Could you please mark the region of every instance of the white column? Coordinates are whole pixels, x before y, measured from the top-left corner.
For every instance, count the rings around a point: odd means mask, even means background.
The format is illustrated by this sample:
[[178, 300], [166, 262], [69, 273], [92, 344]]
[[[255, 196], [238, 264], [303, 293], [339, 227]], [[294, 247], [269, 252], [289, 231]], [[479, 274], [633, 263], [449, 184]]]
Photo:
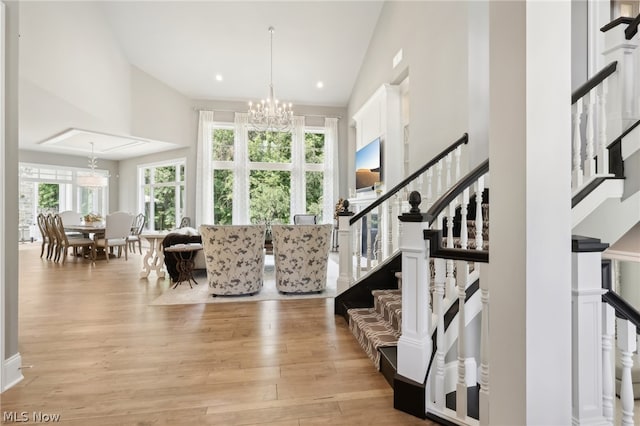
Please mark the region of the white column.
[[349, 214], [343, 214], [338, 216], [338, 226], [339, 276], [337, 280], [337, 284], [338, 288], [344, 289], [349, 287], [353, 279], [353, 258], [352, 249], [351, 228], [349, 222], [350, 218], [353, 216], [353, 212]]
[[402, 253], [402, 278], [403, 282], [402, 301], [402, 334], [398, 342], [398, 364], [397, 373], [418, 383], [424, 382], [432, 348], [431, 338], [429, 334], [430, 315], [429, 300], [429, 284], [428, 243], [423, 236], [423, 232], [428, 226], [428, 222], [401, 222], [400, 246]]
[[624, 426], [634, 426], [634, 397], [631, 371], [633, 366], [633, 354], [636, 350], [636, 345], [637, 334], [636, 327], [628, 320], [616, 318], [617, 338], [617, 346], [620, 352], [620, 358], [622, 366], [621, 378], [620, 399], [622, 415], [622, 420], [621, 424]]
[[572, 343], [572, 374], [573, 378], [572, 421], [573, 425], [596, 424], [606, 424], [607, 420], [603, 416], [603, 397], [602, 325], [602, 296], [603, 292], [601, 278], [601, 252], [576, 252], [575, 246], [572, 255], [572, 322], [573, 326]]
[[491, 364], [489, 379], [491, 386], [490, 413], [491, 425], [571, 425], [571, 260], [570, 243], [571, 221], [571, 111], [570, 107], [571, 81], [571, 2], [548, 2], [527, 0], [514, 2], [490, 1], [490, 102], [489, 145], [491, 176], [490, 195], [491, 213], [489, 274], [491, 278], [490, 346]]

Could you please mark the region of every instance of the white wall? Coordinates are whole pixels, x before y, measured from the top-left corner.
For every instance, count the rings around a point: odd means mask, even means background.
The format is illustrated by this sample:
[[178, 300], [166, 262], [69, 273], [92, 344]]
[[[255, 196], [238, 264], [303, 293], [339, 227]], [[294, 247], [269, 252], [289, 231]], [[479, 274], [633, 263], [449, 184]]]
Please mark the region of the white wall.
[[[384, 83], [398, 84], [406, 76], [410, 76], [409, 101], [410, 119], [409, 170], [413, 171], [425, 163], [437, 153], [460, 137], [468, 129], [467, 28], [467, 2], [385, 2], [348, 105], [349, 117], [353, 116], [374, 92]], [[349, 185], [354, 186], [353, 178], [355, 136], [350, 134]], [[399, 49], [403, 49], [403, 59], [396, 68], [392, 69], [392, 59]]]
[[130, 67], [119, 46], [102, 16], [99, 6], [96, 2], [20, 2], [20, 107], [21, 141], [40, 141], [52, 136], [71, 126], [97, 131], [119, 134], [129, 134], [131, 127], [131, 92]]

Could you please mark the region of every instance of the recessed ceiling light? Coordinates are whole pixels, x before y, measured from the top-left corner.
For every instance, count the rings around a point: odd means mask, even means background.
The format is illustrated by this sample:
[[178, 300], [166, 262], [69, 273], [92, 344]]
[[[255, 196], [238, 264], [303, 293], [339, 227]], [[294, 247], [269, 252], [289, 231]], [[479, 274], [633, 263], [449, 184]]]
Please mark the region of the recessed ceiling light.
[[322, 81], [318, 81], [316, 84], [316, 86], [319, 90], [320, 89], [324, 87], [324, 85]]
[[220, 74], [216, 74], [215, 78], [217, 82], [218, 81], [222, 81], [223, 80], [223, 76]]

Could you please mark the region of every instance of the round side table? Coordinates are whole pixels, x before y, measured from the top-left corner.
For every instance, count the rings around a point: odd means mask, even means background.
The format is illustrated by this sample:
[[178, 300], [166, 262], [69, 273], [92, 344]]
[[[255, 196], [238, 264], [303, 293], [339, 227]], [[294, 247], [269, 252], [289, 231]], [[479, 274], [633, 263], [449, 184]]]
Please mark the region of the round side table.
[[164, 248], [164, 253], [171, 253], [176, 261], [176, 268], [178, 273], [178, 277], [173, 287], [174, 289], [183, 282], [188, 282], [191, 288], [193, 288], [191, 282], [198, 284], [193, 275], [193, 270], [195, 265], [194, 258], [196, 253], [203, 248], [201, 243], [193, 243], [189, 244], [179, 244]]

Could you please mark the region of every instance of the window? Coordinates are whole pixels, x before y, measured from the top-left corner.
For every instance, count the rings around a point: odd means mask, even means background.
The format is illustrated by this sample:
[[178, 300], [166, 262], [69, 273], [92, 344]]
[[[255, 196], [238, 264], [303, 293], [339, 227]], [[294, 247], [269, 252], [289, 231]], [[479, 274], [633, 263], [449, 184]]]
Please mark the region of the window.
[[[95, 213], [104, 216], [109, 212], [107, 203], [108, 195], [108, 187], [102, 188], [87, 188], [78, 186], [76, 180], [78, 175], [92, 172], [88, 169], [72, 168], [58, 166], [20, 163], [19, 168], [19, 226], [24, 227], [31, 227], [31, 236], [38, 238], [36, 223], [36, 218], [39, 213], [56, 213], [68, 210], [76, 211], [82, 214]], [[94, 173], [101, 174], [107, 176], [107, 172], [103, 170], [95, 170]]]
[[[291, 132], [279, 132], [246, 130], [246, 149], [235, 149], [235, 129], [219, 124], [213, 127], [211, 138], [211, 178], [213, 182], [213, 221], [217, 224], [233, 224], [233, 198], [238, 197], [248, 197], [248, 218], [237, 222], [262, 223], [290, 223], [294, 213], [311, 213], [322, 217], [323, 203], [324, 151], [325, 138], [322, 129], [308, 130], [304, 133], [304, 140], [296, 147]], [[243, 191], [238, 184], [234, 190], [234, 180], [242, 178], [243, 169], [247, 171], [248, 191]], [[237, 165], [243, 163], [243, 159], [236, 156], [236, 151], [246, 151], [244, 162], [246, 169]], [[295, 192], [299, 194], [299, 203], [292, 202], [292, 196]], [[296, 148], [302, 153], [298, 162], [295, 157]]]
[[323, 127], [305, 126], [305, 117], [295, 117], [291, 132], [257, 131], [248, 124], [248, 116], [244, 113], [236, 113], [234, 123], [214, 122], [214, 111], [200, 111], [197, 150], [197, 174], [196, 223], [241, 224], [265, 222], [276, 223], [291, 223], [292, 215], [310, 213], [319, 215], [319, 222], [332, 223], [337, 183], [338, 160], [336, 154], [338, 139], [338, 118], [325, 118]]
[[166, 230], [175, 228], [184, 215], [185, 207], [185, 160], [181, 159], [169, 162], [149, 165], [142, 165], [138, 167], [140, 187], [139, 196], [139, 209], [144, 212], [147, 219], [147, 228], [151, 230]]

